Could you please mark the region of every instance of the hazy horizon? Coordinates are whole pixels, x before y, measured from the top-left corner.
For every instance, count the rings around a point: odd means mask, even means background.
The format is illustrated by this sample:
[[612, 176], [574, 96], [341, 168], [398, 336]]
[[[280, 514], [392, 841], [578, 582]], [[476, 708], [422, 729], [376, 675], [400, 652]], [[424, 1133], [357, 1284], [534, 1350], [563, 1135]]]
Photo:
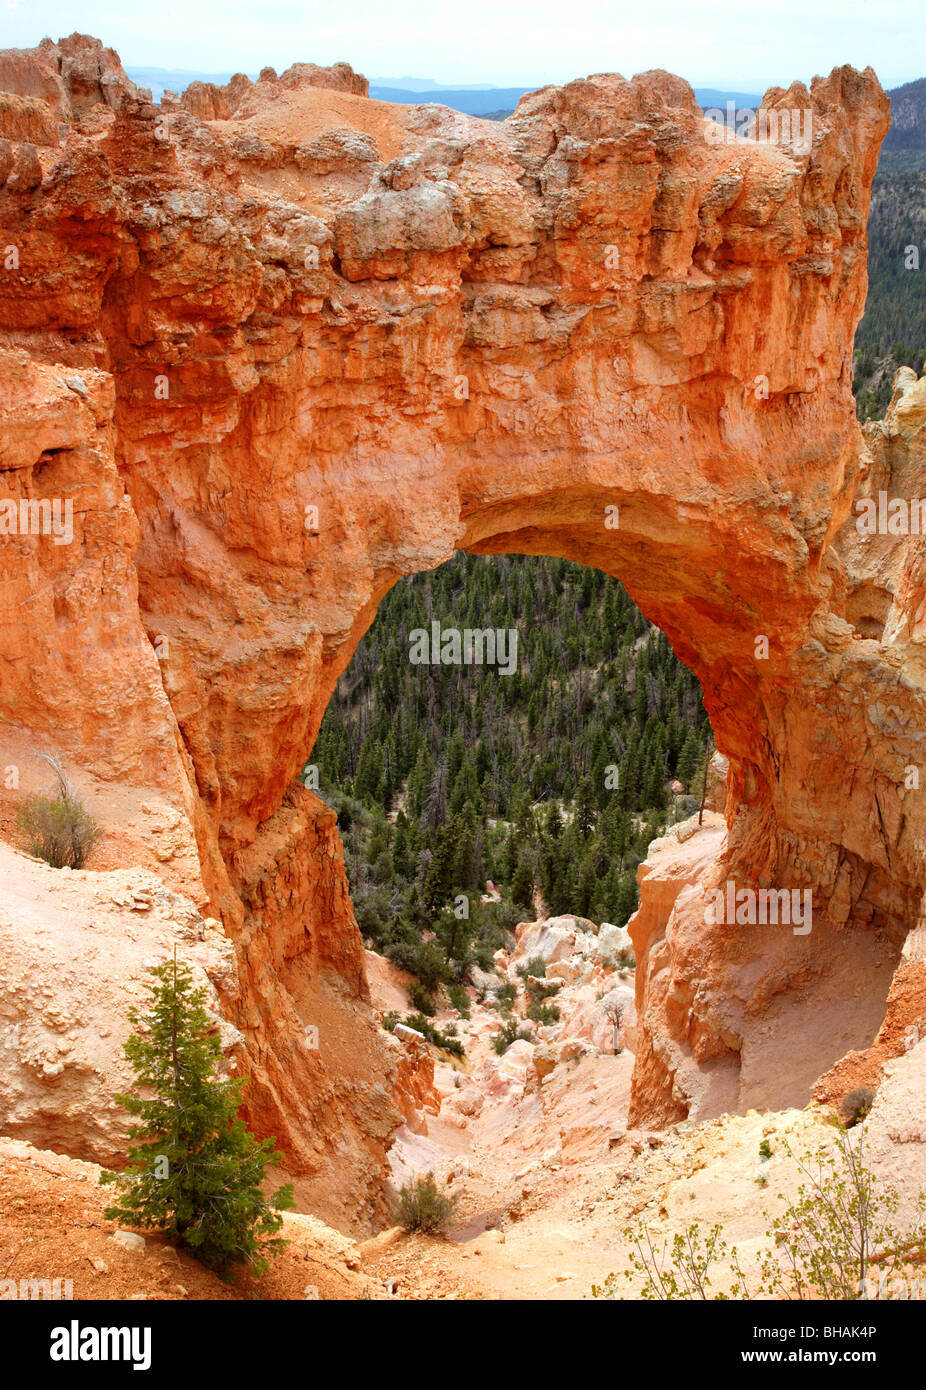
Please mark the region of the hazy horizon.
[[666, 0], [657, 20], [640, 23], [638, 7], [618, 4], [604, 18], [599, 4], [576, 0], [566, 12], [550, 0], [512, 0], [506, 6], [475, 0], [458, 16], [422, 10], [413, 0], [398, 0], [388, 11], [371, 0], [356, 0], [348, 7], [323, 0], [309, 6], [286, 0], [261, 10], [242, 0], [202, 0], [195, 10], [172, 0], [143, 11], [113, 1], [0, 0], [3, 23], [2, 47], [32, 48], [46, 35], [56, 39], [76, 31], [94, 35], [118, 52], [125, 67], [157, 67], [213, 74], [258, 70], [267, 64], [281, 70], [300, 60], [326, 65], [343, 60], [365, 75], [406, 74], [449, 88], [483, 85], [532, 88], [610, 70], [628, 77], [654, 67], [682, 75], [693, 86], [756, 92], [829, 73], [836, 65], [872, 66], [886, 89], [923, 77], [920, 0], [887, 0], [877, 11], [858, 0], [820, 0], [809, 13], [802, 0], [780, 0], [766, 16], [734, 16], [719, 7], [694, 10], [679, 0]]

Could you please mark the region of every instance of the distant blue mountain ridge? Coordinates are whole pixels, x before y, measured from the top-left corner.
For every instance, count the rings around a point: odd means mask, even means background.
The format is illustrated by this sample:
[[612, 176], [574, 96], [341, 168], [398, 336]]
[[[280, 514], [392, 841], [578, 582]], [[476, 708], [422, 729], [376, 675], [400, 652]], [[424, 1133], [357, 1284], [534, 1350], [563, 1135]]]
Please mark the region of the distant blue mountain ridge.
[[[537, 88], [515, 87], [508, 88], [474, 85], [446, 88], [438, 86], [430, 79], [406, 77], [393, 79], [371, 79], [370, 96], [376, 99], [400, 104], [440, 104], [465, 113], [478, 116], [514, 110], [521, 96]], [[126, 67], [126, 73], [136, 84], [151, 89], [154, 100], [159, 101], [165, 89], [180, 93], [191, 83], [198, 80], [223, 85], [231, 79], [232, 72], [206, 73], [191, 70], [150, 67]], [[739, 107], [757, 108], [762, 98], [759, 94], [709, 88], [694, 88], [696, 97], [702, 108], [724, 108], [729, 99]], [[392, 81], [413, 84], [405, 86], [386, 85]], [[256, 81], [257, 73], [248, 75]]]
[[[432, 89], [417, 91], [379, 86], [370, 83], [370, 96], [380, 100], [405, 104], [437, 103], [473, 115], [485, 115], [514, 110], [521, 96], [538, 88]], [[761, 101], [761, 95], [707, 88], [694, 88], [695, 96], [701, 107], [725, 109], [727, 100], [733, 100], [739, 108], [757, 109]]]

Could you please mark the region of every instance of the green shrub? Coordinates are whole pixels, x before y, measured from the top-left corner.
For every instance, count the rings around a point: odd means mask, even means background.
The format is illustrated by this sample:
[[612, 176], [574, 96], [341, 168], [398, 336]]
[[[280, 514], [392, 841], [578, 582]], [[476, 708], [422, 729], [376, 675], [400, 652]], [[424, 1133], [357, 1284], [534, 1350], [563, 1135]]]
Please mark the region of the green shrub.
[[429, 1172], [410, 1181], [403, 1186], [393, 1206], [394, 1220], [408, 1232], [442, 1233], [452, 1225], [460, 1199], [461, 1194], [448, 1195], [439, 1191], [433, 1173]]
[[[624, 1271], [627, 1280], [643, 1274], [643, 1299], [764, 1299], [850, 1301], [868, 1298], [867, 1284], [874, 1266], [880, 1280], [907, 1282], [909, 1267], [921, 1265], [926, 1257], [926, 1222], [898, 1227], [892, 1223], [901, 1201], [897, 1189], [882, 1186], [866, 1163], [863, 1144], [842, 1129], [836, 1144], [807, 1157], [796, 1156], [785, 1140], [781, 1147], [805, 1178], [794, 1199], [766, 1230], [767, 1248], [761, 1253], [759, 1283], [751, 1290], [740, 1266], [736, 1247], [727, 1247], [718, 1224], [705, 1234], [695, 1225], [655, 1244], [646, 1225], [623, 1232], [629, 1244], [631, 1268]], [[728, 1293], [711, 1293], [710, 1267], [719, 1263], [727, 1266], [733, 1277]], [[619, 1298], [617, 1276], [611, 1273], [602, 1285], [592, 1287], [594, 1297]], [[926, 1192], [918, 1196], [919, 1213], [926, 1213]]]
[[415, 941], [406, 936], [401, 939], [392, 942], [387, 946], [385, 954], [396, 965], [417, 977], [418, 981], [431, 997], [439, 988], [450, 980], [450, 969], [437, 941]]
[[517, 995], [517, 987], [512, 983], [506, 983], [498, 989], [495, 995], [496, 1006], [500, 1011], [505, 1012], [509, 1011], [515, 1002]]
[[498, 1055], [503, 1055], [515, 1040], [530, 1040], [532, 1036], [531, 1031], [523, 1025], [514, 1017], [505, 1022], [500, 1033], [493, 1038], [493, 1047]]
[[419, 1013], [407, 1015], [405, 1025], [423, 1034], [427, 1041], [454, 1056], [461, 1058], [465, 1056], [465, 1050], [461, 1041], [455, 1035], [454, 1025], [450, 1025], [447, 1030], [443, 1032], [432, 1023], [430, 1019]]
[[455, 984], [448, 987], [446, 991], [449, 1000], [452, 1006], [460, 1013], [463, 1018], [470, 1019], [470, 1002], [469, 997], [462, 985]]
[[561, 990], [563, 981], [557, 980], [539, 980], [535, 978], [527, 980], [526, 991], [532, 1000], [546, 1000], [555, 996]]
[[558, 1022], [561, 1016], [559, 1008], [555, 1005], [549, 1004], [540, 1000], [533, 1000], [527, 1010], [527, 1017], [532, 1021], [541, 1025], [549, 1025]]
[[[630, 1269], [624, 1271], [627, 1280], [643, 1274], [644, 1282], [640, 1295], [644, 1300], [661, 1301], [709, 1300], [748, 1297], [746, 1283], [739, 1265], [736, 1247], [729, 1248], [722, 1238], [722, 1229], [719, 1223], [704, 1234], [696, 1223], [673, 1236], [671, 1245], [664, 1240], [656, 1246], [647, 1227], [625, 1229], [624, 1236], [630, 1248]], [[716, 1263], [727, 1264], [736, 1276], [729, 1295], [711, 1293], [710, 1267]], [[611, 1272], [600, 1286], [592, 1285], [593, 1298], [620, 1299], [617, 1275]]]
[[414, 955], [411, 969], [428, 993], [433, 995], [440, 986], [450, 981], [450, 972], [447, 960], [438, 942], [433, 939], [419, 943]]
[[[763, 1279], [773, 1296], [802, 1299], [855, 1300], [863, 1296], [873, 1256], [877, 1251], [879, 1273], [889, 1278], [902, 1273], [905, 1263], [921, 1263], [926, 1255], [926, 1224], [899, 1229], [892, 1224], [901, 1200], [896, 1189], [882, 1185], [865, 1162], [864, 1139], [842, 1130], [834, 1147], [820, 1149], [812, 1157], [795, 1159], [805, 1180], [799, 1187], [796, 1200], [772, 1223], [767, 1235], [774, 1247], [763, 1263]], [[926, 1212], [926, 1194], [919, 1193], [919, 1212]], [[795, 1157], [786, 1141], [783, 1148], [790, 1159]]]
[[74, 869], [82, 868], [101, 835], [99, 827], [83, 806], [65, 775], [58, 759], [48, 755], [42, 755], [56, 773], [57, 787], [54, 792], [40, 792], [26, 798], [18, 810], [17, 822], [27, 841], [31, 853], [57, 868], [68, 867]]
[[540, 978], [546, 977], [546, 961], [540, 957], [532, 957], [524, 964], [516, 967], [516, 972], [522, 980], [526, 980], [528, 976], [534, 976]]
[[493, 948], [489, 942], [477, 942], [474, 946], [473, 951], [474, 963], [481, 969], [487, 972], [491, 972], [494, 968]]
[[393, 1010], [385, 1013], [382, 1019], [382, 1027], [388, 1031], [393, 1032], [396, 1026], [400, 1021], [400, 1016], [398, 1012]]
[[409, 1004], [420, 1013], [432, 1018], [435, 1010], [430, 993], [422, 983], [416, 980], [409, 985], [407, 992]]
[[429, 1040], [431, 1040], [430, 1036], [436, 1031], [429, 1018], [419, 1013], [407, 1014], [403, 1021], [404, 1026], [411, 1028], [419, 1032]]

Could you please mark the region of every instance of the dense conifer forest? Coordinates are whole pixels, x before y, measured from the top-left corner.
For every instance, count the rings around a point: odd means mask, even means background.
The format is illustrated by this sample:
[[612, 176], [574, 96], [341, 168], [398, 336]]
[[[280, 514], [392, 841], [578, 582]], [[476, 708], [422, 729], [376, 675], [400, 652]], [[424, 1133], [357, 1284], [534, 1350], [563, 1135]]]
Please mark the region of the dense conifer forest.
[[[404, 579], [387, 595], [330, 703], [312, 756], [321, 795], [337, 809], [357, 918], [368, 944], [418, 973], [426, 991], [461, 980], [474, 962], [484, 968], [514, 922], [546, 913], [574, 913], [623, 925], [637, 905], [635, 872], [654, 833], [696, 808], [710, 734], [698, 683], [675, 656], [664, 634], [648, 624], [616, 579], [564, 560], [513, 556], [480, 557], [459, 553], [437, 570]], [[413, 665], [409, 635], [434, 621], [458, 629], [510, 629], [518, 632], [517, 669], [507, 676], [491, 665]], [[499, 901], [484, 902], [487, 879], [496, 886]]]
[[854, 389], [859, 419], [881, 418], [889, 401], [893, 376], [900, 365], [908, 365], [922, 373], [926, 350], [926, 150], [883, 151], [873, 187], [869, 226], [869, 286], [865, 313], [856, 335], [854, 361]]

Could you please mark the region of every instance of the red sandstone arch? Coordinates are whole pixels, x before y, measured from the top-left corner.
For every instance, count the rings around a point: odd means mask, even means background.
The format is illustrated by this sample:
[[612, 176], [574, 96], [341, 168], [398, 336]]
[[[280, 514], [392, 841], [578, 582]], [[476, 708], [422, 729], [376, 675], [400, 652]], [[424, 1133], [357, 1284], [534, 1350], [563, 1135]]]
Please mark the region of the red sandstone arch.
[[[294, 782], [339, 675], [387, 589], [399, 576], [439, 564], [456, 549], [558, 554], [614, 573], [700, 679], [719, 748], [730, 758], [727, 847], [703, 879], [814, 889], [814, 933], [759, 942], [734, 930], [707, 931], [696, 907], [680, 907], [641, 975], [643, 1033], [634, 1102], [638, 1120], [797, 1101], [845, 1044], [870, 1040], [904, 936], [916, 924], [924, 879], [921, 804], [904, 790], [903, 767], [917, 760], [923, 682], [904, 642], [916, 637], [906, 550], [870, 556], [841, 531], [872, 466], [851, 401], [851, 344], [865, 298], [865, 216], [888, 105], [873, 73], [846, 69], [766, 95], [766, 104], [812, 111], [812, 151], [755, 143], [711, 144], [690, 87], [665, 73], [597, 77], [524, 97], [512, 119], [496, 125], [433, 108], [382, 108], [341, 73], [337, 117], [310, 73], [227, 93], [204, 114], [174, 109], [165, 140], [155, 108], [131, 92], [88, 114], [63, 148], [41, 148], [43, 181], [22, 177], [0, 192], [2, 224], [19, 249], [19, 279], [0, 279], [5, 468], [27, 495], [60, 485], [81, 501], [77, 544], [67, 556], [24, 545], [6, 577], [9, 619], [2, 633], [4, 725], [48, 731], [80, 763], [103, 776], [154, 780], [183, 804], [197, 835], [204, 889], [238, 945], [241, 989], [228, 1005], [248, 1040], [252, 1112], [321, 1192], [336, 1162], [356, 1176], [379, 1166], [393, 1121], [375, 1032], [364, 1017], [362, 959], [331, 814]], [[324, 1014], [339, 1042], [321, 1057], [297, 1045], [306, 1011]], [[871, 640], [871, 592], [899, 610], [890, 643]], [[853, 980], [862, 994], [829, 1030], [814, 1025]], [[366, 1220], [367, 1199], [344, 1197], [344, 1219]], [[893, 468], [887, 434], [873, 441], [881, 470]], [[769, 1071], [763, 1028], [782, 1034]], [[23, 627], [40, 660], [22, 663]], [[620, 529], [604, 527], [605, 507], [617, 504]]]

